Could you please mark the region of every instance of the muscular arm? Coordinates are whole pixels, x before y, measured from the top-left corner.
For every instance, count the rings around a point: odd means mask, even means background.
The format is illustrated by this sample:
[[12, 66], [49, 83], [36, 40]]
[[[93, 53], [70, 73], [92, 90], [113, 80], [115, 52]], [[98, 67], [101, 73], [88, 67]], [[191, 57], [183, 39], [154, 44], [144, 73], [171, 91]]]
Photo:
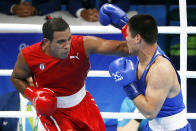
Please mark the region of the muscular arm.
[[87, 56], [89, 56], [91, 54], [99, 54], [110, 55], [114, 55], [127, 56], [128, 54], [128, 48], [126, 42], [126, 41], [109, 40], [105, 40], [97, 37], [91, 36], [84, 36], [84, 46]]
[[22, 52], [19, 53], [19, 54], [15, 65], [11, 76], [10, 79], [15, 88], [17, 89], [23, 94], [25, 89], [28, 85], [27, 79], [30, 77], [31, 77], [31, 72], [26, 63], [22, 54]]
[[146, 80], [146, 86], [147, 84], [145, 95], [146, 96], [140, 95], [134, 99], [134, 101], [137, 107], [140, 111], [146, 118], [151, 119], [155, 118], [158, 114], [166, 98], [168, 97], [171, 90], [172, 89], [175, 77], [175, 72], [172, 66], [169, 62], [165, 60], [165, 61], [158, 63], [158, 62], [153, 65], [150, 69], [147, 75]]

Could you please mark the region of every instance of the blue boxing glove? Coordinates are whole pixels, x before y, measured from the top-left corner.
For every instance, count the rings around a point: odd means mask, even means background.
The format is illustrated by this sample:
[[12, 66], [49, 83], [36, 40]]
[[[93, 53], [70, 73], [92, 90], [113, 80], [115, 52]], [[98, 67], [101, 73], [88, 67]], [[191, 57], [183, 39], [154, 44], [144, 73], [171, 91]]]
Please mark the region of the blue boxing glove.
[[137, 59], [134, 55], [133, 57], [130, 57], [130, 59], [122, 57], [115, 60], [109, 65], [109, 72], [111, 76], [119, 86], [123, 87], [123, 88], [127, 95], [130, 99], [133, 99], [140, 94], [138, 90], [137, 79], [136, 75], [137, 65]]
[[105, 3], [107, 4], [102, 5], [99, 11], [99, 21], [102, 25], [106, 26], [110, 24], [111, 24], [115, 27], [120, 29], [124, 28], [122, 27], [128, 23], [128, 19], [125, 12], [123, 10], [116, 6], [111, 4]]

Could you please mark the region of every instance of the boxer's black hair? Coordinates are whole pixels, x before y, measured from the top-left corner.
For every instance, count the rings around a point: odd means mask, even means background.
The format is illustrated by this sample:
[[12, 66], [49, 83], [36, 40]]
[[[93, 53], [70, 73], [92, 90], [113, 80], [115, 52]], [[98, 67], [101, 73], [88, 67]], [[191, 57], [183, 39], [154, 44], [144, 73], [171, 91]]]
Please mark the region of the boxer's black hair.
[[53, 40], [53, 33], [56, 31], [64, 31], [68, 28], [70, 28], [67, 22], [61, 17], [52, 18], [51, 16], [46, 16], [45, 20], [47, 21], [43, 24], [42, 30], [44, 39], [45, 38], [46, 38], [51, 41]]
[[142, 35], [141, 36], [144, 40], [145, 41], [149, 44], [155, 44], [153, 43], [157, 42], [158, 36], [158, 30], [157, 25], [155, 20], [151, 15], [145, 14], [138, 14], [132, 17], [131, 18], [128, 23], [129, 29], [129, 30], [131, 33], [132, 37], [134, 37], [138, 34]]

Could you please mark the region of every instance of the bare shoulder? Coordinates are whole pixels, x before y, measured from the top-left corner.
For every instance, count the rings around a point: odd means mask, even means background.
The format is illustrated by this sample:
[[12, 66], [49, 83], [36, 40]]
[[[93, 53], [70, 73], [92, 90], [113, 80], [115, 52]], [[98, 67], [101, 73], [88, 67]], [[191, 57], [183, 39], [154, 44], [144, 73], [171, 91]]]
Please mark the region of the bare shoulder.
[[167, 59], [161, 56], [159, 56], [154, 62], [150, 68], [148, 73], [147, 78], [149, 81], [154, 83], [155, 84], [160, 84], [158, 85], [162, 84], [166, 86], [167, 85], [171, 85], [173, 81], [174, 75], [176, 74], [174, 69], [170, 61]]
[[30, 69], [29, 69], [27, 64], [24, 58], [22, 51], [18, 54], [18, 57], [15, 65], [15, 69], [18, 69], [23, 70], [27, 72], [30, 72]]
[[23, 55], [22, 51], [20, 51], [17, 58], [17, 62], [21, 65], [25, 64], [26, 63]]
[[153, 73], [159, 73], [163, 75], [164, 74], [167, 76], [168, 75], [174, 71], [175, 71], [170, 61], [167, 59], [161, 56], [157, 57], [157, 58], [152, 65], [151, 70]]

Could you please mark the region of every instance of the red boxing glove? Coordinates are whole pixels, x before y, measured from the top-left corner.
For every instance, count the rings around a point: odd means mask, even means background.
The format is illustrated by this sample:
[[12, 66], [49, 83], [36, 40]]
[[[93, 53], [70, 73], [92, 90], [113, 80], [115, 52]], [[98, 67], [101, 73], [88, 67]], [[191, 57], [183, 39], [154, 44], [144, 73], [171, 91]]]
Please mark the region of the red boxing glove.
[[37, 88], [30, 86], [29, 86], [25, 89], [24, 94], [30, 101], [31, 101], [33, 106], [35, 107], [37, 112], [42, 115], [51, 115], [56, 111], [57, 105], [57, 99], [54, 94], [54, 92], [46, 88]]
[[127, 33], [127, 31], [126, 33], [128, 25], [126, 23], [126, 26], [125, 24], [121, 30], [122, 33], [124, 38], [125, 38], [126, 41]]

